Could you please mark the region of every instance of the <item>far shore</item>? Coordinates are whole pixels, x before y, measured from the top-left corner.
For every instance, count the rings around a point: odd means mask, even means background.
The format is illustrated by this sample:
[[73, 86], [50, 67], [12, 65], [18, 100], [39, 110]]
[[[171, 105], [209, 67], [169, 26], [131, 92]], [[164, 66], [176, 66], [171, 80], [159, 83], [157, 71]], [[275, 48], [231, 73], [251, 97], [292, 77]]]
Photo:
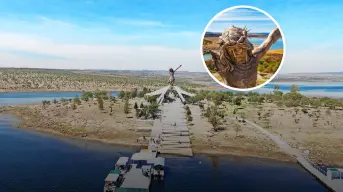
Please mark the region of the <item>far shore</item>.
[[[66, 90], [50, 89], [38, 89], [40, 90], [32, 89], [20, 89], [6, 90], [0, 89], [0, 93], [31, 93], [46, 92], [50, 92], [48, 93], [55, 92], [78, 92], [80, 93], [89, 91], [93, 91], [95, 89], [87, 89], [79, 91], [81, 90], [79, 89], [70, 89]], [[112, 89], [100, 89], [102, 90], [110, 92], [128, 91], [129, 91], [133, 88], [126, 88], [122, 87], [124, 88]]]

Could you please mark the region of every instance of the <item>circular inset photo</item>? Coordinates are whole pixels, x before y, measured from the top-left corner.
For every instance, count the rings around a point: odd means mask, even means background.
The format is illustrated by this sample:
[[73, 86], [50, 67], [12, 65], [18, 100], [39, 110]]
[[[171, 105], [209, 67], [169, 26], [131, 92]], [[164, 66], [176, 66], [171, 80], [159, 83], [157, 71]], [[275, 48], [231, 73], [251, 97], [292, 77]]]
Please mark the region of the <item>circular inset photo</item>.
[[204, 31], [201, 44], [201, 54], [204, 66], [211, 77], [217, 82], [226, 88], [238, 91], [250, 91], [259, 88], [268, 83], [274, 78], [279, 71], [282, 65], [285, 52], [285, 40], [281, 29], [277, 22], [269, 14], [262, 10], [251, 6], [237, 6], [226, 9], [219, 13], [209, 22]]

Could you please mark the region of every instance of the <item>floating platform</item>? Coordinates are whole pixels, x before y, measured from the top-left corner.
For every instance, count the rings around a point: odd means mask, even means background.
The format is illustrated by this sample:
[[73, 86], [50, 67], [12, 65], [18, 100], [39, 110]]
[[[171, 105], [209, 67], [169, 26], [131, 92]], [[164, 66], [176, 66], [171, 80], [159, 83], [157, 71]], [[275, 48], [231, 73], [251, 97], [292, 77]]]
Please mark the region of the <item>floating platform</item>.
[[149, 192], [149, 190], [151, 182], [151, 178], [147, 176], [143, 175], [142, 170], [143, 169], [135, 167], [138, 165], [133, 164], [132, 167], [129, 172], [127, 172], [123, 181], [123, 182], [119, 188], [116, 188], [115, 192], [133, 192], [137, 191], [142, 192]]

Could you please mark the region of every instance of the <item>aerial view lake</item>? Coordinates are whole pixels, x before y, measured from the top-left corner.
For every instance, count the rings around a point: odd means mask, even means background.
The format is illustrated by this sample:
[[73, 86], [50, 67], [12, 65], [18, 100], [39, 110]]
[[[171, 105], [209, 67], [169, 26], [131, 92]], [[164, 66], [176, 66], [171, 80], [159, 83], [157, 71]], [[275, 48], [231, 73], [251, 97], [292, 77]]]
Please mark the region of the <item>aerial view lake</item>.
[[[106, 144], [97, 142], [55, 136], [30, 130], [15, 128], [18, 121], [14, 116], [0, 115], [0, 146], [1, 151], [0, 166], [0, 192], [10, 192], [35, 192], [39, 191], [66, 192], [79, 191], [88, 192], [102, 191], [105, 177], [120, 156], [130, 156], [139, 148]], [[166, 160], [166, 175], [165, 180], [161, 182], [153, 181], [151, 191], [155, 192], [164, 191], [198, 191], [236, 191], [280, 191], [323, 192], [328, 190], [300, 166], [294, 163], [286, 163], [270, 160], [244, 157], [203, 155], [198, 154], [191, 158], [170, 156]], [[46, 99], [71, 98], [81, 94], [78, 92], [47, 92], [42, 93], [0, 93], [0, 105], [26, 104], [40, 102]], [[117, 91], [111, 94], [116, 95]]]

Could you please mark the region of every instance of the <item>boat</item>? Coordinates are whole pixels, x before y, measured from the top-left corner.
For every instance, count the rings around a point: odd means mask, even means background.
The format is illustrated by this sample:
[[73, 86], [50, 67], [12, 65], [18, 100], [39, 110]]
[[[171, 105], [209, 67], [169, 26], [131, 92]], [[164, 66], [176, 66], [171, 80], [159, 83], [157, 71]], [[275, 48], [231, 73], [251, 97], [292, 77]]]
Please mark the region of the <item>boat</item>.
[[112, 169], [105, 179], [104, 192], [115, 192], [116, 188], [119, 187], [122, 183], [124, 179], [124, 176], [126, 173], [130, 168], [129, 162], [129, 158], [127, 157], [120, 157], [117, 161], [115, 165], [114, 169]]
[[121, 175], [119, 170], [111, 170], [109, 174], [107, 176], [105, 180], [104, 191], [105, 192], [115, 192], [116, 188], [120, 186], [121, 182], [122, 182], [123, 176]]
[[164, 176], [165, 159], [166, 158], [161, 157], [157, 157], [154, 161], [154, 163], [152, 169], [152, 176], [158, 179], [158, 178], [162, 180], [163, 180]]
[[120, 157], [117, 161], [115, 165], [115, 170], [121, 171], [120, 172], [120, 174], [124, 175], [130, 168], [129, 159], [128, 157]]
[[142, 150], [138, 153], [134, 153], [130, 159], [127, 157], [120, 157], [117, 162], [113, 170], [111, 170], [109, 174], [105, 180], [104, 192], [142, 192], [149, 191], [152, 177], [159, 179], [159, 178], [163, 179], [164, 173], [165, 159], [162, 157], [157, 157], [157, 152]]

